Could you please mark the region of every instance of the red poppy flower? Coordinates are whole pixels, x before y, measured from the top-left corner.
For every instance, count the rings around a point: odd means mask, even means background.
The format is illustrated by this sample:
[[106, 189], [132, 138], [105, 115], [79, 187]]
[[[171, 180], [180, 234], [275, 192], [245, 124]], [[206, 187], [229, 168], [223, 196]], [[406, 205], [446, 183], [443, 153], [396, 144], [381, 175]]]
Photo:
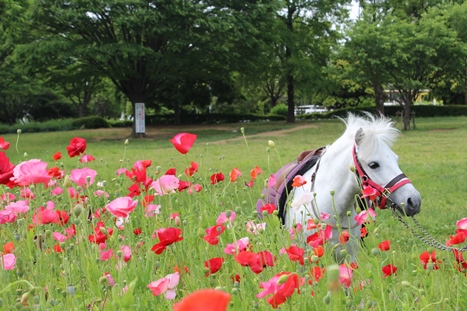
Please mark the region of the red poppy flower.
[[361, 233], [360, 235], [362, 239], [363, 238], [364, 238], [368, 236], [368, 232], [366, 227], [364, 226], [363, 225], [360, 229]]
[[9, 149], [10, 145], [10, 143], [3, 140], [5, 139], [2, 137], [0, 137], [0, 149], [7, 150]]
[[268, 214], [271, 214], [277, 209], [275, 205], [273, 204], [271, 204], [267, 203], [269, 204], [264, 204], [260, 209], [260, 211], [267, 211]]
[[10, 161], [6, 154], [2, 152], [0, 152], [0, 184], [6, 184], [10, 183], [10, 178], [13, 177], [13, 171], [15, 167]]
[[185, 174], [189, 177], [194, 176], [192, 175], [196, 172], [198, 172], [199, 164], [195, 162], [192, 161], [190, 167], [186, 169], [185, 170]]
[[105, 226], [103, 222], [98, 222], [95, 227], [94, 230], [94, 234], [88, 236], [88, 239], [91, 243], [100, 244], [105, 242], [109, 236], [112, 236], [113, 232], [113, 228], [105, 228]]
[[60, 245], [59, 244], [55, 244], [53, 247], [53, 248], [56, 253], [60, 253], [63, 252], [63, 251]]
[[389, 240], [385, 240], [378, 244], [378, 248], [382, 251], [388, 251], [390, 248], [390, 242]]
[[216, 225], [206, 229], [206, 233], [207, 233], [203, 238], [205, 241], [212, 245], [217, 245], [219, 241], [218, 238], [218, 236], [224, 232], [226, 228], [225, 226], [221, 225]]
[[157, 235], [160, 241], [160, 242], [154, 245], [151, 249], [151, 251], [153, 251], [158, 255], [162, 253], [166, 248], [168, 246], [176, 242], [182, 241], [184, 238], [180, 236], [182, 234], [182, 230], [178, 228], [168, 227], [170, 228], [162, 228], [158, 230], [157, 231]]
[[460, 252], [456, 249], [453, 250], [453, 251], [457, 264], [456, 266], [457, 268], [460, 272], [465, 272], [465, 271], [467, 268], [467, 262], [464, 260], [462, 252]]
[[52, 159], [55, 161], [57, 161], [62, 158], [62, 155], [60, 151], [56, 152], [54, 155], [53, 153]]
[[242, 176], [242, 175], [241, 171], [237, 168], [233, 168], [229, 175], [230, 179], [231, 182], [235, 182], [238, 178]]
[[258, 274], [262, 272], [264, 268], [260, 261], [258, 254], [248, 251], [242, 251], [237, 254], [234, 258], [240, 265], [245, 266], [249, 266], [252, 271], [256, 274]]
[[315, 266], [311, 268], [310, 273], [311, 277], [309, 281], [309, 284], [312, 285], [314, 280], [315, 283], [318, 283], [320, 279], [324, 276], [325, 268], [322, 268], [318, 266]]
[[154, 200], [155, 196], [153, 195], [147, 195], [143, 197], [142, 203], [141, 201], [143, 207], [146, 207]]
[[206, 277], [210, 275], [215, 273], [220, 270], [225, 259], [223, 258], [213, 258], [204, 262], [205, 267], [209, 269], [210, 270], [206, 273]]
[[177, 190], [180, 192], [182, 192], [184, 190], [189, 188], [191, 184], [191, 182], [179, 180], [179, 185]]
[[67, 151], [70, 158], [77, 156], [81, 155], [80, 154], [85, 152], [86, 148], [86, 141], [84, 138], [76, 137], [70, 140], [69, 146], [66, 147]]
[[306, 184], [307, 182], [303, 176], [299, 175], [298, 175], [296, 176], [295, 176], [293, 180], [292, 187], [300, 187]]
[[348, 231], [342, 231], [342, 232], [339, 237], [339, 240], [342, 245], [343, 245], [350, 239], [350, 235]]
[[176, 176], [176, 168], [169, 168], [164, 175], [169, 175]]
[[210, 289], [205, 289], [196, 291], [187, 296], [178, 303], [174, 304], [173, 309], [175, 311], [226, 311], [228, 307], [230, 299], [230, 295], [224, 292], [218, 290]]
[[135, 235], [139, 235], [143, 233], [142, 232], [141, 228], [137, 228], [133, 230], [133, 232]]
[[8, 243], [4, 244], [3, 249], [3, 253], [8, 254], [8, 253], [12, 253], [15, 249], [14, 244], [13, 242], [6, 242]]
[[273, 308], [277, 308], [278, 306], [286, 301], [288, 297], [292, 296], [296, 288], [299, 293], [299, 287], [304, 284], [304, 279], [299, 277], [296, 273], [283, 272], [276, 274], [273, 278], [266, 282], [261, 282], [260, 286], [264, 290], [257, 295], [258, 298], [263, 298], [270, 294], [273, 294], [266, 300]]
[[215, 184], [221, 181], [224, 181], [225, 178], [223, 174], [221, 173], [223, 172], [221, 172], [211, 175], [210, 180], [211, 180], [211, 184]]
[[432, 264], [433, 271], [434, 270], [440, 269], [438, 263], [441, 263], [441, 261], [437, 260], [436, 257], [436, 252], [434, 251], [431, 252], [431, 254], [427, 251], [424, 252], [419, 256], [421, 264], [424, 266], [424, 269], [428, 269], [428, 265], [431, 264]]
[[389, 264], [383, 267], [382, 266], [383, 278], [385, 278], [391, 275], [396, 273], [397, 269], [398, 268], [391, 264]]
[[259, 256], [259, 261], [263, 268], [268, 266], [273, 268], [276, 257], [272, 255], [269, 251], [265, 250], [261, 251], [256, 254]]
[[262, 172], [262, 170], [257, 166], [250, 171], [250, 175], [252, 179], [252, 181], [256, 180], [257, 176], [261, 174]]
[[446, 244], [448, 246], [459, 244], [463, 243], [466, 239], [466, 236], [464, 232], [462, 231], [458, 231], [454, 236], [450, 236], [450, 240], [447, 241]]
[[301, 248], [296, 246], [297, 245], [293, 245], [286, 249], [285, 249], [290, 260], [293, 261], [298, 261], [303, 267], [304, 263], [304, 249]]
[[324, 254], [324, 249], [321, 245], [316, 247], [313, 250], [314, 254], [318, 257], [322, 257]]
[[230, 278], [232, 281], [232, 283], [236, 283], [235, 282], [239, 283], [241, 279], [240, 275], [238, 274], [239, 273], [235, 274], [235, 276], [230, 276]]
[[177, 151], [178, 151], [182, 154], [186, 154], [190, 150], [194, 143], [197, 137], [197, 135], [188, 133], [180, 133], [176, 135], [169, 141], [174, 145], [174, 146]]

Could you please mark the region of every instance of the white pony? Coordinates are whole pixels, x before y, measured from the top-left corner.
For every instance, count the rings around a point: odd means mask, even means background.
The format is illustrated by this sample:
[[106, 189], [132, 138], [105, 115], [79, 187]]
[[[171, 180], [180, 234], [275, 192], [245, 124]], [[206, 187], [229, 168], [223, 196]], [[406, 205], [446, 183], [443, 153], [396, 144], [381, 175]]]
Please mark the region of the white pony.
[[[342, 230], [348, 231], [352, 238], [344, 245], [353, 262], [356, 258], [361, 227], [356, 221], [355, 198], [361, 195], [362, 184], [378, 194], [382, 209], [388, 203], [392, 203], [401, 213], [411, 216], [419, 213], [422, 201], [420, 194], [402, 172], [398, 165], [398, 157], [390, 148], [400, 133], [386, 117], [375, 117], [369, 113], [362, 117], [350, 114], [347, 119], [342, 121], [347, 125], [344, 134], [331, 145], [326, 147], [317, 164], [303, 175], [307, 183], [301, 187], [296, 187], [290, 197], [293, 206], [286, 205], [285, 226], [289, 228], [300, 222], [305, 230], [309, 219], [321, 218], [321, 212], [333, 216], [322, 221], [327, 225], [332, 227], [332, 237], [329, 241], [333, 246], [339, 244], [339, 235]], [[335, 256], [338, 261], [344, 261], [340, 251], [343, 246], [336, 246]], [[305, 238], [311, 235], [314, 231], [305, 231]]]

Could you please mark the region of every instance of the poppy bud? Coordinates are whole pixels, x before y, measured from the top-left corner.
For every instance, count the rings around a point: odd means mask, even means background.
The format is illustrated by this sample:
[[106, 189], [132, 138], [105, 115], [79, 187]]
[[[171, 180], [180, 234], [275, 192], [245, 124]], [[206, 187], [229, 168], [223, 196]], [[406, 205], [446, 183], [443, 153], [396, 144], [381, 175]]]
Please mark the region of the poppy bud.
[[275, 145], [274, 141], [270, 140], [268, 141], [268, 145], [270, 148], [274, 148], [275, 146]]
[[77, 204], [73, 209], [73, 214], [75, 217], [79, 217], [81, 214], [83, 210], [83, 206], [81, 204]]
[[22, 133], [22, 130], [21, 129], [17, 129], [17, 133], [18, 135]]
[[405, 287], [409, 287], [412, 285], [407, 281], [403, 281], [402, 280], [401, 285]]
[[277, 284], [284, 284], [289, 279], [290, 275], [281, 275], [277, 281]]
[[126, 147], [129, 143], [129, 141], [127, 138], [124, 142], [124, 144]]

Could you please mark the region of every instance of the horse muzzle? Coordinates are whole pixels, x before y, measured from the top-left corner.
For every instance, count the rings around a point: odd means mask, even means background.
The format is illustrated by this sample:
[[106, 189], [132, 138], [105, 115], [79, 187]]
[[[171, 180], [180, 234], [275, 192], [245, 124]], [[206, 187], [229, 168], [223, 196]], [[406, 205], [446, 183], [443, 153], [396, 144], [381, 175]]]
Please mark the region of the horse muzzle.
[[422, 199], [420, 193], [411, 184], [407, 184], [400, 188], [389, 196], [390, 201], [394, 204], [397, 210], [403, 215], [409, 216], [413, 216], [419, 213], [421, 209]]

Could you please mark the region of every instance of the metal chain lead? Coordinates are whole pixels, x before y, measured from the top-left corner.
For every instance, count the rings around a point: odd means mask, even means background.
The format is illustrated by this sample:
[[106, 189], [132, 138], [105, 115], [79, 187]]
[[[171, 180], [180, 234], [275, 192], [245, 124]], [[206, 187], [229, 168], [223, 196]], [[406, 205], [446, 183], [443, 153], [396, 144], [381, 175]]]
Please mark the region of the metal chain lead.
[[419, 223], [414, 217], [411, 217], [414, 222], [422, 234], [416, 231], [412, 228], [403, 220], [401, 215], [395, 211], [394, 205], [390, 209], [399, 221], [417, 237], [426, 244], [433, 247], [441, 250], [450, 251], [456, 250], [459, 252], [463, 252], [467, 251], [467, 245], [461, 248], [451, 247], [444, 244], [438, 241], [429, 234]]

